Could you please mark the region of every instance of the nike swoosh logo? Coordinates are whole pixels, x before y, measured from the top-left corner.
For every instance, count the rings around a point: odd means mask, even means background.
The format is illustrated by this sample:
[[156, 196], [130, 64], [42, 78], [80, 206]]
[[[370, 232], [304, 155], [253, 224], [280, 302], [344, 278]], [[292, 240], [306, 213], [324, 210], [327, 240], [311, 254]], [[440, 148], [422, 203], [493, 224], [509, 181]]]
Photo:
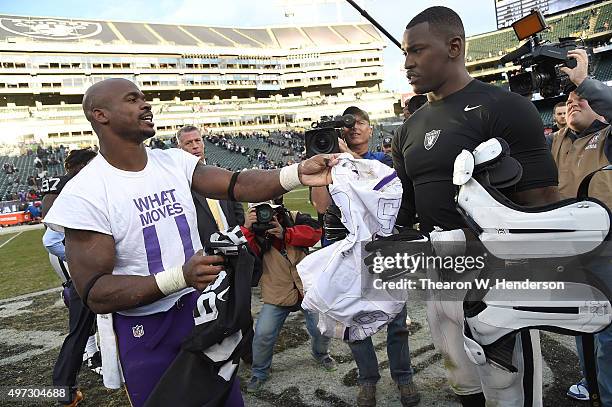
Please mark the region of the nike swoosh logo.
[[466, 105], [464, 109], [465, 112], [470, 111], [478, 108], [482, 106], [480, 105], [479, 105], [471, 107], [468, 105]]

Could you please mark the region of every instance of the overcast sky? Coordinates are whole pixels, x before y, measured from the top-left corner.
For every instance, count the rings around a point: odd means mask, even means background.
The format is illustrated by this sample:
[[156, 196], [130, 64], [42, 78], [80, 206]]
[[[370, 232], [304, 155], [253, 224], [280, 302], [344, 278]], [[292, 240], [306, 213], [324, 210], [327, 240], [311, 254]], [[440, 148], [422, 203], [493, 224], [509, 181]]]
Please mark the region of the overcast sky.
[[[363, 17], [344, 0], [337, 3], [327, 0], [126, 0], [107, 0], [85, 1], [63, 0], [0, 0], [0, 13], [37, 16], [70, 17], [169, 23], [186, 23], [243, 27], [344, 22], [356, 22], [363, 21]], [[444, 5], [457, 11], [463, 21], [467, 36], [496, 30], [494, 0], [451, 0], [445, 1], [411, 0], [357, 0], [361, 6], [396, 38], [400, 40], [405, 26], [412, 17], [424, 9], [433, 5]], [[388, 41], [385, 51], [385, 87], [399, 91], [407, 91], [407, 81], [402, 76], [400, 69], [403, 62], [401, 52], [395, 45]]]

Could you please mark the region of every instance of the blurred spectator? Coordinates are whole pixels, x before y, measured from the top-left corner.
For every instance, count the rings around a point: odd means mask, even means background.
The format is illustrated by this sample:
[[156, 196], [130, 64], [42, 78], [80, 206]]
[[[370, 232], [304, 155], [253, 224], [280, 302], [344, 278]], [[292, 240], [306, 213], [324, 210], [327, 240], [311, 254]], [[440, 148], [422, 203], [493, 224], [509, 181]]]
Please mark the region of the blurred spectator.
[[32, 219], [32, 221], [38, 223], [42, 219], [41, 215], [40, 202], [35, 202], [31, 204], [30, 204], [26, 210], [26, 212], [30, 212]]

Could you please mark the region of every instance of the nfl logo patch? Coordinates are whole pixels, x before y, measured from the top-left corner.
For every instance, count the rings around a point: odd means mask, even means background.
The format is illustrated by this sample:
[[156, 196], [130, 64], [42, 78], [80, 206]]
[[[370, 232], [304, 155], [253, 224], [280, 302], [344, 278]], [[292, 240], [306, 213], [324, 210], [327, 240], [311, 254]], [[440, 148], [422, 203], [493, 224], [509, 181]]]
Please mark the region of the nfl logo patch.
[[135, 338], [139, 338], [143, 336], [144, 334], [144, 329], [143, 325], [137, 325], [132, 328], [133, 334], [133, 335]]
[[441, 132], [441, 130], [432, 130], [432, 131], [425, 133], [424, 142], [424, 146], [426, 150], [430, 150], [435, 144]]

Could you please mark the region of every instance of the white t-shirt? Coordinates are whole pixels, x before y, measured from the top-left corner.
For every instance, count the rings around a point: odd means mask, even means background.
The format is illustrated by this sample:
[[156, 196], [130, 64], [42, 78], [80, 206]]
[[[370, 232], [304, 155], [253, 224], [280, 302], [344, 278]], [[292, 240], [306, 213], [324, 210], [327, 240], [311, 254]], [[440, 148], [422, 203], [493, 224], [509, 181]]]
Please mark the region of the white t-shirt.
[[[198, 233], [196, 212], [191, 193], [191, 181], [198, 158], [179, 149], [159, 150], [147, 150], [148, 161], [145, 168], [139, 172], [124, 171], [111, 166], [100, 153], [66, 185], [43, 221], [56, 231], [66, 228], [94, 231], [113, 236], [115, 242], [115, 267], [112, 274], [148, 276], [169, 268], [182, 265], [198, 250], [202, 248]], [[187, 288], [150, 304], [119, 312], [124, 315], [145, 315], [169, 310], [179, 297], [193, 289]]]
[[387, 324], [401, 311], [405, 304], [405, 299], [400, 300], [382, 290], [373, 301], [363, 297], [361, 276], [363, 259], [367, 253], [362, 252], [362, 242], [370, 241], [374, 234], [386, 236], [391, 234], [401, 202], [402, 190], [401, 182], [393, 169], [375, 160], [355, 159], [347, 154], [342, 154], [338, 165], [332, 168], [332, 184], [328, 187], [334, 203], [340, 208], [342, 215], [342, 222], [349, 232], [346, 238], [311, 254], [302, 260], [297, 267], [305, 292], [302, 308], [319, 314], [318, 328], [322, 334], [329, 337], [344, 338], [350, 341], [361, 340], [371, 336]]

